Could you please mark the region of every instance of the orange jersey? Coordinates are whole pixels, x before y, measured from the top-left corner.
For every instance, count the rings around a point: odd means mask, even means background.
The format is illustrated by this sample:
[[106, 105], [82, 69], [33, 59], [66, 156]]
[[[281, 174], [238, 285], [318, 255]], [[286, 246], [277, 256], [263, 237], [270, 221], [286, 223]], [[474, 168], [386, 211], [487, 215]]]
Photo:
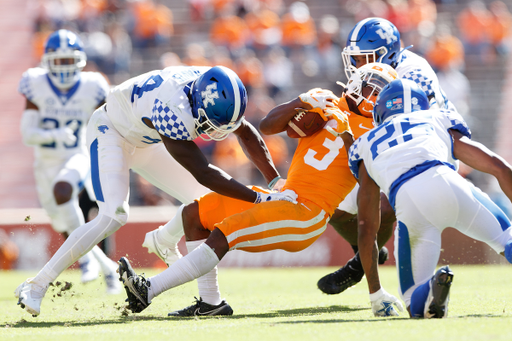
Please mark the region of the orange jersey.
[[[311, 136], [300, 139], [291, 164], [284, 189], [291, 189], [299, 195], [299, 201], [308, 200], [314, 202], [331, 215], [338, 205], [353, 188], [356, 184], [356, 180], [349, 170], [347, 153], [344, 147], [344, 143], [341, 137], [336, 137], [325, 128]], [[372, 119], [351, 113], [345, 99], [341, 98], [339, 104], [340, 109], [348, 115], [351, 128], [356, 139], [373, 127]], [[329, 121], [326, 126], [332, 126], [336, 130], [337, 123], [334, 119]]]

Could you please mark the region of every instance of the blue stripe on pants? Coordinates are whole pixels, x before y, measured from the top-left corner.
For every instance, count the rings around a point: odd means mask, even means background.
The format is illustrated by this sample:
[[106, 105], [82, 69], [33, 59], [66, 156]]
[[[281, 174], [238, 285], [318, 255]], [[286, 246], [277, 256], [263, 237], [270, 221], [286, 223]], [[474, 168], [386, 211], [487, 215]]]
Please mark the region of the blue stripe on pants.
[[98, 141], [96, 138], [91, 145], [90, 148], [91, 170], [91, 176], [93, 187], [97, 201], [104, 202], [104, 199], [101, 187], [99, 172], [98, 149]]
[[511, 226], [511, 222], [502, 210], [488, 197], [481, 192], [477, 190], [475, 186], [471, 186], [471, 190], [474, 197], [485, 207], [493, 214], [500, 224], [503, 231], [507, 230]]
[[412, 268], [411, 251], [409, 235], [407, 227], [400, 220], [397, 227], [398, 229], [398, 258], [400, 287], [403, 294], [410, 288], [414, 285], [414, 281]]

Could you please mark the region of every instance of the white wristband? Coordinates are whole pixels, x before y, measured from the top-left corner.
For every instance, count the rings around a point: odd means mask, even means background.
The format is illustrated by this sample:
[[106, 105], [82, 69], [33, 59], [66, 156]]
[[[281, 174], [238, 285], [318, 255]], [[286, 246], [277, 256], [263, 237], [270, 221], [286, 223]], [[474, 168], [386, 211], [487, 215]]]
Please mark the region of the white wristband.
[[376, 300], [382, 296], [383, 296], [385, 292], [383, 288], [381, 287], [378, 291], [374, 293], [370, 293], [369, 295], [372, 302]]

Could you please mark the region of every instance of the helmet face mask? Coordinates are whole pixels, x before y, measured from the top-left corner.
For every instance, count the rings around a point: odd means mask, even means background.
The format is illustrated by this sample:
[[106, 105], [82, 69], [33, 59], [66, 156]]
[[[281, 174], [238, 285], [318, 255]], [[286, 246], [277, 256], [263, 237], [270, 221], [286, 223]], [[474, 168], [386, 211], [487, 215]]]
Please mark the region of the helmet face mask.
[[219, 141], [224, 139], [241, 125], [247, 102], [247, 95], [245, 87], [237, 75], [231, 70], [224, 67], [217, 66], [212, 68], [195, 80], [191, 87], [192, 107], [196, 134], [206, 141], [212, 140]]
[[368, 18], [359, 22], [352, 30], [349, 34], [346, 45], [342, 52], [342, 58], [348, 80], [356, 68], [368, 63], [375, 62], [385, 63], [394, 67], [396, 65], [398, 56], [400, 51], [400, 34], [394, 25], [390, 22], [384, 19], [378, 18]]
[[378, 96], [374, 107], [373, 114], [374, 123], [377, 127], [382, 124], [391, 117], [401, 114], [408, 114], [416, 111], [427, 110], [429, 109], [429, 101], [427, 96], [425, 93], [414, 81], [406, 79], [397, 79], [385, 86]]
[[86, 64], [86, 56], [83, 50], [81, 41], [75, 34], [67, 30], [59, 30], [50, 35], [45, 46], [45, 51], [42, 60], [42, 66], [48, 70], [48, 75], [54, 85], [58, 88], [63, 90], [72, 87], [79, 79], [79, 74]]
[[371, 118], [375, 101], [378, 95], [387, 84], [398, 78], [398, 74], [396, 72], [391, 66], [381, 63], [369, 63], [356, 70], [349, 80], [347, 87], [346, 96], [353, 100], [357, 108], [356, 114]]

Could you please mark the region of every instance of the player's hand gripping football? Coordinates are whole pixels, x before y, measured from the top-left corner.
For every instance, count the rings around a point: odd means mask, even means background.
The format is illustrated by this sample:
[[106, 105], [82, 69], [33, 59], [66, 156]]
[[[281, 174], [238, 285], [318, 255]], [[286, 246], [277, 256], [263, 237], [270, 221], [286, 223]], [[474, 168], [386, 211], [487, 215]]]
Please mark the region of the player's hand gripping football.
[[393, 305], [401, 312], [405, 311], [400, 301], [394, 296], [388, 293], [382, 287], [380, 290], [370, 295], [371, 304], [374, 315], [378, 317], [393, 316], [399, 316]]
[[325, 122], [328, 119], [324, 112], [326, 108], [332, 108], [337, 106], [339, 99], [332, 91], [318, 88], [314, 88], [305, 93], [300, 94], [299, 98], [303, 103], [308, 104], [313, 108], [309, 111], [314, 111], [321, 115]]
[[333, 108], [328, 108], [324, 110], [325, 116], [331, 119], [335, 119], [338, 125], [336, 130], [329, 126], [325, 127], [329, 132], [335, 136], [339, 136], [345, 133], [347, 133], [353, 136], [353, 133], [350, 126], [347, 114], [343, 112], [337, 107], [331, 107]]
[[259, 192], [257, 192], [257, 198], [254, 203], [257, 204], [262, 202], [273, 201], [288, 201], [297, 204], [297, 200], [298, 196], [294, 191], [290, 190], [286, 190], [282, 192], [263, 193]]

